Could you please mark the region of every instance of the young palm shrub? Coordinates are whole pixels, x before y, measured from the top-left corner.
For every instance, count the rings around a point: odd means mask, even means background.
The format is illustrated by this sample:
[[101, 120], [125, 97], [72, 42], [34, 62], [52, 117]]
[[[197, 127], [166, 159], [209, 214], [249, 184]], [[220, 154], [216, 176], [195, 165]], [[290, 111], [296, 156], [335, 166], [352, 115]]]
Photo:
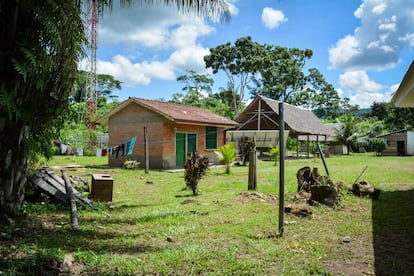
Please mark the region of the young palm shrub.
[[206, 156], [201, 156], [197, 153], [192, 153], [190, 157], [188, 158], [184, 164], [184, 167], [185, 171], [184, 176], [186, 183], [187, 187], [191, 188], [193, 192], [193, 194], [195, 197], [198, 193], [197, 187], [198, 183], [201, 179], [206, 173], [208, 169], [209, 163], [208, 157]]
[[226, 174], [230, 174], [230, 169], [231, 165], [235, 159], [236, 157], [236, 149], [234, 145], [234, 143], [228, 143], [219, 148], [217, 152], [216, 150], [215, 152], [217, 156], [224, 165], [226, 165]]
[[274, 166], [276, 166], [279, 158], [279, 147], [275, 147], [271, 146], [270, 147], [269, 151], [263, 153], [268, 156], [269, 156], [273, 159], [274, 163]]

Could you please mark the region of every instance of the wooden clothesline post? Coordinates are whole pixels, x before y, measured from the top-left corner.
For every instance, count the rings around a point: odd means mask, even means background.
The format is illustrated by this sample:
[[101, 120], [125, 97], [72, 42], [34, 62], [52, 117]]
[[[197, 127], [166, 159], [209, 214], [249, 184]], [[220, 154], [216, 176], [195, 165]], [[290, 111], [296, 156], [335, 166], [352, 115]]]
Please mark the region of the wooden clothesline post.
[[145, 125], [144, 130], [144, 145], [145, 149], [144, 150], [145, 168], [145, 174], [148, 174], [149, 172], [149, 159], [148, 142], [148, 137], [147, 128]]

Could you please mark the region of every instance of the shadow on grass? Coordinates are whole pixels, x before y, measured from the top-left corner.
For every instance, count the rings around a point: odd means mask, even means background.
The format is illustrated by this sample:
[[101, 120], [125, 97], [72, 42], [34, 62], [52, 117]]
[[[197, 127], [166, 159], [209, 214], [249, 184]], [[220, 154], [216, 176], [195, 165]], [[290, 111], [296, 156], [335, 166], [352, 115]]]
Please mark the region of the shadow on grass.
[[373, 230], [375, 265], [375, 275], [413, 275], [414, 271], [414, 256], [412, 252], [414, 248], [414, 189], [391, 191], [383, 191], [378, 200], [373, 200], [372, 207]]
[[[98, 219], [92, 218], [82, 218], [79, 231], [72, 231], [71, 225], [67, 223], [67, 214], [51, 215], [50, 219], [44, 220], [29, 219], [19, 227], [9, 232], [7, 240], [0, 237], [0, 274], [11, 275], [60, 275], [57, 266], [52, 266], [52, 262], [59, 263], [63, 260], [57, 260], [57, 256], [61, 254], [61, 251], [85, 254], [94, 258], [112, 253], [116, 254], [136, 256], [138, 254], [164, 251], [163, 237], [156, 245], [145, 229], [130, 231], [130, 225], [134, 226], [161, 220], [194, 215], [189, 212], [179, 212], [168, 210], [164, 211], [155, 211], [150, 214], [125, 219], [106, 217]], [[28, 253], [26, 248], [31, 248]]]

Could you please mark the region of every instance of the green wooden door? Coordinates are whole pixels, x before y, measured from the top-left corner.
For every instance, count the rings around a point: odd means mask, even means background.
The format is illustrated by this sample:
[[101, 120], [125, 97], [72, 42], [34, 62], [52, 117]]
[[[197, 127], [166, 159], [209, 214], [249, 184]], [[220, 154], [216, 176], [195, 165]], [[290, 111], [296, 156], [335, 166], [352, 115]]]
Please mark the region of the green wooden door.
[[182, 133], [176, 133], [176, 167], [183, 167], [185, 161], [186, 155], [186, 134]]
[[176, 133], [176, 167], [178, 168], [182, 168], [186, 159], [187, 153], [191, 153], [197, 151], [197, 134], [185, 133]]

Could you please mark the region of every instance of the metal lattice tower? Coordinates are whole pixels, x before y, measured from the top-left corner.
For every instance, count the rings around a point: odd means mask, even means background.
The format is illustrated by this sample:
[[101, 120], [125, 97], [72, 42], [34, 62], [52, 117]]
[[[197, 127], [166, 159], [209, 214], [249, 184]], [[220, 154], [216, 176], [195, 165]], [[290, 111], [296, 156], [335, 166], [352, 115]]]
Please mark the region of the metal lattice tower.
[[95, 130], [95, 123], [94, 123], [97, 105], [96, 78], [97, 47], [97, 38], [98, 16], [98, 11], [97, 0], [92, 0], [88, 9], [87, 16], [87, 20], [88, 25], [86, 29], [87, 31], [89, 46], [88, 50], [89, 60], [90, 65], [86, 95], [87, 112], [88, 114], [87, 118], [88, 122], [89, 129]]
[[[86, 107], [86, 117], [88, 128], [91, 130], [95, 130], [95, 116], [97, 108], [97, 90], [96, 92], [97, 84], [96, 72], [97, 52], [97, 43], [98, 11], [98, 5], [97, 0], [92, 0], [88, 6], [86, 7], [85, 20], [86, 25], [85, 28], [89, 44], [87, 49], [88, 53], [89, 70], [88, 74], [88, 78], [86, 88], [86, 95], [85, 99]], [[95, 144], [92, 133], [91, 132], [89, 143], [90, 150]]]

